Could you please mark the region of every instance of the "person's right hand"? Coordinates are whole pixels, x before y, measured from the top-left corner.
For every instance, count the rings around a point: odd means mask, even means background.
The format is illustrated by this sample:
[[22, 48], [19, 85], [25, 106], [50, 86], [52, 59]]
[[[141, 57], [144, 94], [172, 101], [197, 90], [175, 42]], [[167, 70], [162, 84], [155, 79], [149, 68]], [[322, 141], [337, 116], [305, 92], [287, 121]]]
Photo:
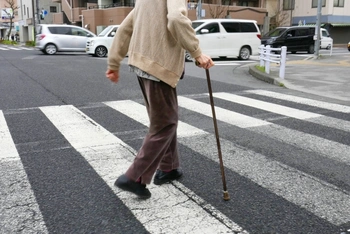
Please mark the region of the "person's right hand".
[[113, 82], [117, 83], [119, 79], [119, 72], [117, 71], [108, 69], [106, 72], [106, 77], [108, 78]]
[[201, 54], [201, 55], [195, 58], [196, 64], [199, 67], [201, 67], [205, 69], [209, 69], [211, 67], [215, 65], [210, 56], [204, 55], [206, 54]]

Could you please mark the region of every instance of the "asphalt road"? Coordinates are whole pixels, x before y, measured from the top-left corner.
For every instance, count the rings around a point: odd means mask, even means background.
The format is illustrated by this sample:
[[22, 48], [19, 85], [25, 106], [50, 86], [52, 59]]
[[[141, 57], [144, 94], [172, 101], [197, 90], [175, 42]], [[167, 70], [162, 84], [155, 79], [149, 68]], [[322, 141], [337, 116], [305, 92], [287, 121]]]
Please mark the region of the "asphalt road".
[[[247, 62], [236, 60], [220, 60], [210, 71], [214, 95], [228, 190], [231, 199], [223, 202], [222, 183], [217, 155], [217, 149], [204, 71], [186, 62], [186, 75], [177, 88], [180, 108], [179, 147], [184, 177], [178, 182], [162, 186], [149, 185], [153, 197], [147, 201], [140, 201], [113, 186], [115, 179], [127, 168], [141, 144], [144, 135], [147, 131], [147, 118], [135, 75], [129, 72], [127, 65], [122, 65], [120, 82], [114, 85], [104, 77], [106, 59], [66, 53], [53, 56], [46, 56], [35, 50], [0, 50], [0, 233], [281, 233], [296, 233], [339, 234], [344, 230], [350, 229], [350, 126], [349, 121], [350, 105], [342, 105], [336, 101], [271, 85], [255, 79], [248, 74]], [[304, 54], [288, 55], [290, 59], [300, 59]]]

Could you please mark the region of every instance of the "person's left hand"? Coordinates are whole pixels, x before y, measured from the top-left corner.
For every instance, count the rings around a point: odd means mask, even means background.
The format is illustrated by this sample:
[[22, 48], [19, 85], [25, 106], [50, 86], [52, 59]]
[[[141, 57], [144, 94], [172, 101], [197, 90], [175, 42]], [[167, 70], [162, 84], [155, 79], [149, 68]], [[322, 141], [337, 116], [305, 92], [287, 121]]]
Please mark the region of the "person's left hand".
[[113, 70], [108, 69], [106, 72], [106, 77], [110, 79], [112, 82], [117, 83], [119, 80], [119, 71]]

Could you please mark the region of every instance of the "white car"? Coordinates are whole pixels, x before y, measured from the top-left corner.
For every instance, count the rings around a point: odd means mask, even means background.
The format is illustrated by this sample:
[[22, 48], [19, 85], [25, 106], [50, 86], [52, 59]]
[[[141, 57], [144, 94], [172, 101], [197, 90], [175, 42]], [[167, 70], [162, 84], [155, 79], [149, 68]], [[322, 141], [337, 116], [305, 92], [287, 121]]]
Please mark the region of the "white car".
[[321, 35], [320, 48], [323, 49], [327, 49], [327, 50], [331, 48], [333, 44], [333, 40], [330, 36], [327, 30], [323, 28], [321, 28]]
[[86, 52], [87, 54], [99, 57], [103, 57], [107, 56], [109, 48], [111, 47], [114, 36], [119, 26], [120, 25], [111, 25], [107, 27], [96, 37], [92, 38], [90, 38], [86, 43]]
[[[196, 37], [198, 38], [203, 53], [215, 58], [237, 57], [242, 60], [248, 60], [251, 55], [258, 55], [259, 47], [261, 44], [261, 34], [256, 21], [252, 20], [234, 19], [204, 19], [200, 20], [196, 20], [191, 23], [196, 33]], [[192, 59], [189, 53], [186, 51], [186, 61], [191, 61]]]
[[95, 37], [96, 35], [90, 31], [81, 27], [72, 25], [47, 24], [39, 24], [37, 28], [36, 45], [34, 46], [45, 54], [52, 55], [58, 52], [84, 52], [87, 39]]

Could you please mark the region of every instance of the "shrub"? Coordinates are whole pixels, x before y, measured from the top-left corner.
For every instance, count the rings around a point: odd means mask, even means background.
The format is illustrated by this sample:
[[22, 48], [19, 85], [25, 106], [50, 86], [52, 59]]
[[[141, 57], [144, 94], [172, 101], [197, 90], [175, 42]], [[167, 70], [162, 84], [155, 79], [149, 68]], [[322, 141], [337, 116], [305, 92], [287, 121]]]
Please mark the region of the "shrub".
[[25, 45], [28, 46], [35, 46], [35, 41], [26, 41]]

